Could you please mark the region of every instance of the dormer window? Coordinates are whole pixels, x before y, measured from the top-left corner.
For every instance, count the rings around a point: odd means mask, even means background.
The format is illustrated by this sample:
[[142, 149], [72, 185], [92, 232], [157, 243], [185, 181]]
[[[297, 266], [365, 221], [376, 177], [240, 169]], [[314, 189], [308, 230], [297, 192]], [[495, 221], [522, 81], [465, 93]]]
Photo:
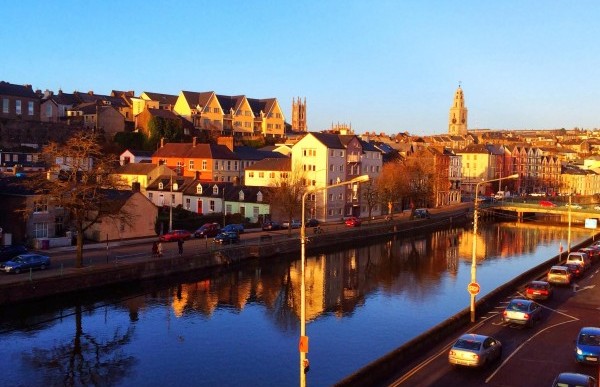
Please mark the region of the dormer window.
[[173, 183], [173, 190], [176, 191], [178, 190], [178, 183], [174, 182], [176, 183]]
[[241, 191], [239, 193], [239, 200], [242, 201], [244, 200], [244, 193], [245, 192]]
[[202, 185], [200, 184], [198, 184], [196, 189], [196, 193], [198, 194], [202, 194]]
[[213, 188], [213, 195], [218, 195], [219, 193], [218, 185], [217, 187], [216, 184]]
[[258, 202], [262, 202], [263, 200], [263, 196], [261, 192], [258, 192], [257, 195], [257, 200]]
[[161, 182], [159, 182], [158, 187], [159, 190], [163, 190], [164, 188], [164, 184]]

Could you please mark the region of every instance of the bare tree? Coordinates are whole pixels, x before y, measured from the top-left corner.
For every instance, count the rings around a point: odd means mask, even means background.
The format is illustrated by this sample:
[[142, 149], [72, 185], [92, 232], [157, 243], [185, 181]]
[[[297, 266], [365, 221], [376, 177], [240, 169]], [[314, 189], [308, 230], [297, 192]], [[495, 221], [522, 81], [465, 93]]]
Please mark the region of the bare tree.
[[103, 218], [117, 218], [122, 222], [130, 224], [132, 215], [115, 203], [113, 190], [123, 188], [123, 183], [113, 172], [118, 164], [116, 156], [104, 153], [99, 143], [97, 137], [92, 134], [84, 132], [78, 132], [63, 144], [52, 142], [42, 149], [42, 155], [50, 165], [49, 178], [40, 177], [32, 182], [35, 192], [41, 195], [49, 202], [63, 209], [76, 233], [77, 246], [76, 255], [76, 267], [83, 267], [83, 250], [84, 232]]
[[388, 214], [393, 218], [393, 205], [401, 198], [403, 190], [402, 187], [402, 183], [400, 174], [401, 172], [401, 166], [400, 162], [391, 162], [383, 165], [381, 172], [375, 181], [375, 185], [378, 197], [388, 208]]
[[375, 207], [380, 200], [379, 193], [376, 184], [375, 185], [371, 179], [367, 184], [364, 184], [362, 188], [363, 196], [365, 202], [367, 206], [369, 222], [371, 221], [373, 208]]
[[305, 175], [301, 168], [292, 168], [292, 172], [282, 173], [279, 178], [275, 179], [270, 187], [269, 192], [271, 207], [281, 212], [289, 222], [288, 231], [288, 235], [291, 235], [292, 220], [296, 216], [300, 216], [301, 208], [302, 196], [306, 189]]

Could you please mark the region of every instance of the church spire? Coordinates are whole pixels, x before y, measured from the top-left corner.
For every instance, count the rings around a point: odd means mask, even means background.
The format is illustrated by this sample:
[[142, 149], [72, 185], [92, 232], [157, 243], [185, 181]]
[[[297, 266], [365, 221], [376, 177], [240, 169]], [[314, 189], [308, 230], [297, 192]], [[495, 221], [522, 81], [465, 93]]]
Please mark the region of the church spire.
[[453, 104], [449, 112], [449, 135], [467, 135], [467, 108], [465, 107], [463, 91], [461, 87], [461, 82], [459, 82], [458, 88], [456, 91]]

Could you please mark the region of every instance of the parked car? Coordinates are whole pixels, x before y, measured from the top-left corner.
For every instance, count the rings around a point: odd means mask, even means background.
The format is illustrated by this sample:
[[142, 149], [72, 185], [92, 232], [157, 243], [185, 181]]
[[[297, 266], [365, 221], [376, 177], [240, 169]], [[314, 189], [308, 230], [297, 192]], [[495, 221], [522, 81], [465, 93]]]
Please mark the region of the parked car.
[[24, 271], [31, 269], [38, 269], [43, 270], [50, 266], [50, 257], [38, 254], [21, 254], [4, 263], [0, 265], [0, 270], [4, 271], [7, 273], [13, 273], [18, 274]]
[[215, 243], [226, 244], [238, 243], [240, 240], [239, 233], [238, 233], [234, 231], [225, 231], [227, 232], [222, 232], [215, 237], [214, 240]]
[[586, 253], [582, 252], [572, 252], [567, 255], [566, 263], [575, 263], [580, 265], [584, 271], [590, 268], [591, 266], [591, 261], [589, 257]]
[[542, 207], [557, 207], [555, 206], [557, 205], [552, 202], [544, 200], [543, 200], [539, 202], [539, 205]]
[[568, 264], [564, 264], [565, 267], [567, 267], [572, 276], [573, 279], [581, 277], [581, 276], [583, 273], [583, 268], [578, 264], [574, 263], [570, 263]]
[[426, 219], [430, 218], [430, 214], [428, 210], [424, 208], [417, 208], [414, 214], [415, 218], [419, 218]]
[[345, 220], [345, 225], [349, 227], [357, 227], [361, 226], [361, 221], [359, 218], [355, 217], [350, 217]]
[[566, 266], [552, 266], [549, 271], [547, 275], [547, 281], [551, 284], [566, 285], [570, 285], [572, 280], [572, 274]]
[[28, 250], [22, 245], [7, 245], [9, 246], [4, 246], [0, 247], [0, 262], [8, 261], [9, 260], [19, 255], [28, 253]]
[[277, 222], [273, 221], [265, 221], [262, 226], [262, 230], [266, 231], [270, 231], [277, 230], [281, 229], [281, 225]]
[[591, 261], [591, 262], [595, 262], [599, 260], [600, 260], [600, 247], [596, 246], [591, 246], [579, 249], [579, 252], [582, 252], [587, 254]]
[[545, 192], [535, 192], [528, 194], [533, 197], [543, 197], [547, 196]]
[[567, 372], [563, 372], [556, 377], [552, 385], [554, 387], [597, 387], [597, 381], [592, 377], [584, 374]]
[[315, 227], [319, 225], [321, 223], [316, 219], [312, 218], [305, 221], [305, 226], [308, 227]]
[[282, 227], [285, 229], [289, 228], [291, 223], [291, 226], [292, 229], [300, 228], [301, 226], [301, 221], [299, 220], [292, 220], [290, 224], [290, 222], [289, 221], [285, 221], [282, 223]]
[[169, 242], [181, 240], [188, 240], [190, 239], [192, 235], [190, 231], [184, 230], [172, 230], [172, 231], [162, 235], [159, 238], [160, 241], [165, 242]]
[[576, 339], [575, 356], [577, 362], [591, 364], [600, 364], [600, 328], [596, 327], [582, 327]]
[[577, 204], [566, 204], [565, 206], [566, 208], [577, 209], [583, 209], [583, 207], [581, 205]]
[[244, 233], [244, 228], [243, 224], [229, 224], [222, 228], [221, 232], [235, 232], [239, 234]]
[[448, 358], [450, 364], [474, 367], [483, 366], [501, 358], [502, 352], [502, 346], [501, 342], [492, 337], [475, 334], [463, 334], [454, 344], [449, 351]]
[[551, 298], [553, 291], [552, 286], [546, 281], [531, 281], [526, 287], [525, 294], [528, 299], [541, 300], [545, 300]]
[[199, 238], [215, 237], [219, 232], [220, 234], [220, 225], [217, 223], [207, 223], [198, 228], [194, 233], [194, 237]]
[[600, 211], [600, 205], [596, 205], [595, 207], [594, 205], [594, 210]]
[[512, 299], [503, 313], [503, 319], [505, 322], [526, 325], [532, 328], [536, 321], [540, 321], [541, 317], [542, 309], [539, 304], [531, 300], [523, 299]]

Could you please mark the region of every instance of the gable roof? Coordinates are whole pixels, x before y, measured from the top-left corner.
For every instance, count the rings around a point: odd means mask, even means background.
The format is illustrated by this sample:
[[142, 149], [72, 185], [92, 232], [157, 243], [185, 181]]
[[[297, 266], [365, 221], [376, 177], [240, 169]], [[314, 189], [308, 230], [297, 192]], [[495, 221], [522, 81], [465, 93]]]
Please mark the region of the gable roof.
[[211, 98], [215, 93], [211, 91], [207, 92], [201, 92], [181, 91], [181, 92], [185, 99], [188, 104], [188, 106], [195, 109], [197, 105], [204, 107], [207, 105]]
[[257, 149], [252, 147], [246, 146], [239, 146], [234, 148], [234, 152], [240, 159], [245, 160], [262, 160], [268, 158], [286, 158], [289, 157], [278, 152], [261, 149]]
[[345, 145], [340, 141], [339, 135], [326, 133], [311, 132], [307, 135], [313, 135], [317, 140], [330, 149], [345, 149]]
[[291, 171], [291, 159], [287, 157], [282, 158], [268, 158], [257, 162], [252, 165], [245, 168], [246, 171]]
[[116, 174], [133, 175], [147, 175], [152, 171], [158, 166], [155, 164], [141, 163], [128, 163], [117, 168], [115, 172]]
[[5, 95], [10, 96], [32, 98], [39, 98], [34, 92], [31, 85], [22, 85], [12, 84], [4, 81], [0, 81], [0, 95]]
[[193, 143], [166, 143], [156, 151], [153, 153], [152, 157], [165, 157], [194, 158], [217, 159], [239, 160], [239, 157], [234, 153], [225, 145], [198, 143], [194, 146]]
[[172, 95], [159, 93], [149, 92], [143, 92], [143, 94], [144, 94], [150, 98], [150, 100], [159, 102], [159, 104], [173, 105], [177, 102], [178, 96], [176, 95]]

